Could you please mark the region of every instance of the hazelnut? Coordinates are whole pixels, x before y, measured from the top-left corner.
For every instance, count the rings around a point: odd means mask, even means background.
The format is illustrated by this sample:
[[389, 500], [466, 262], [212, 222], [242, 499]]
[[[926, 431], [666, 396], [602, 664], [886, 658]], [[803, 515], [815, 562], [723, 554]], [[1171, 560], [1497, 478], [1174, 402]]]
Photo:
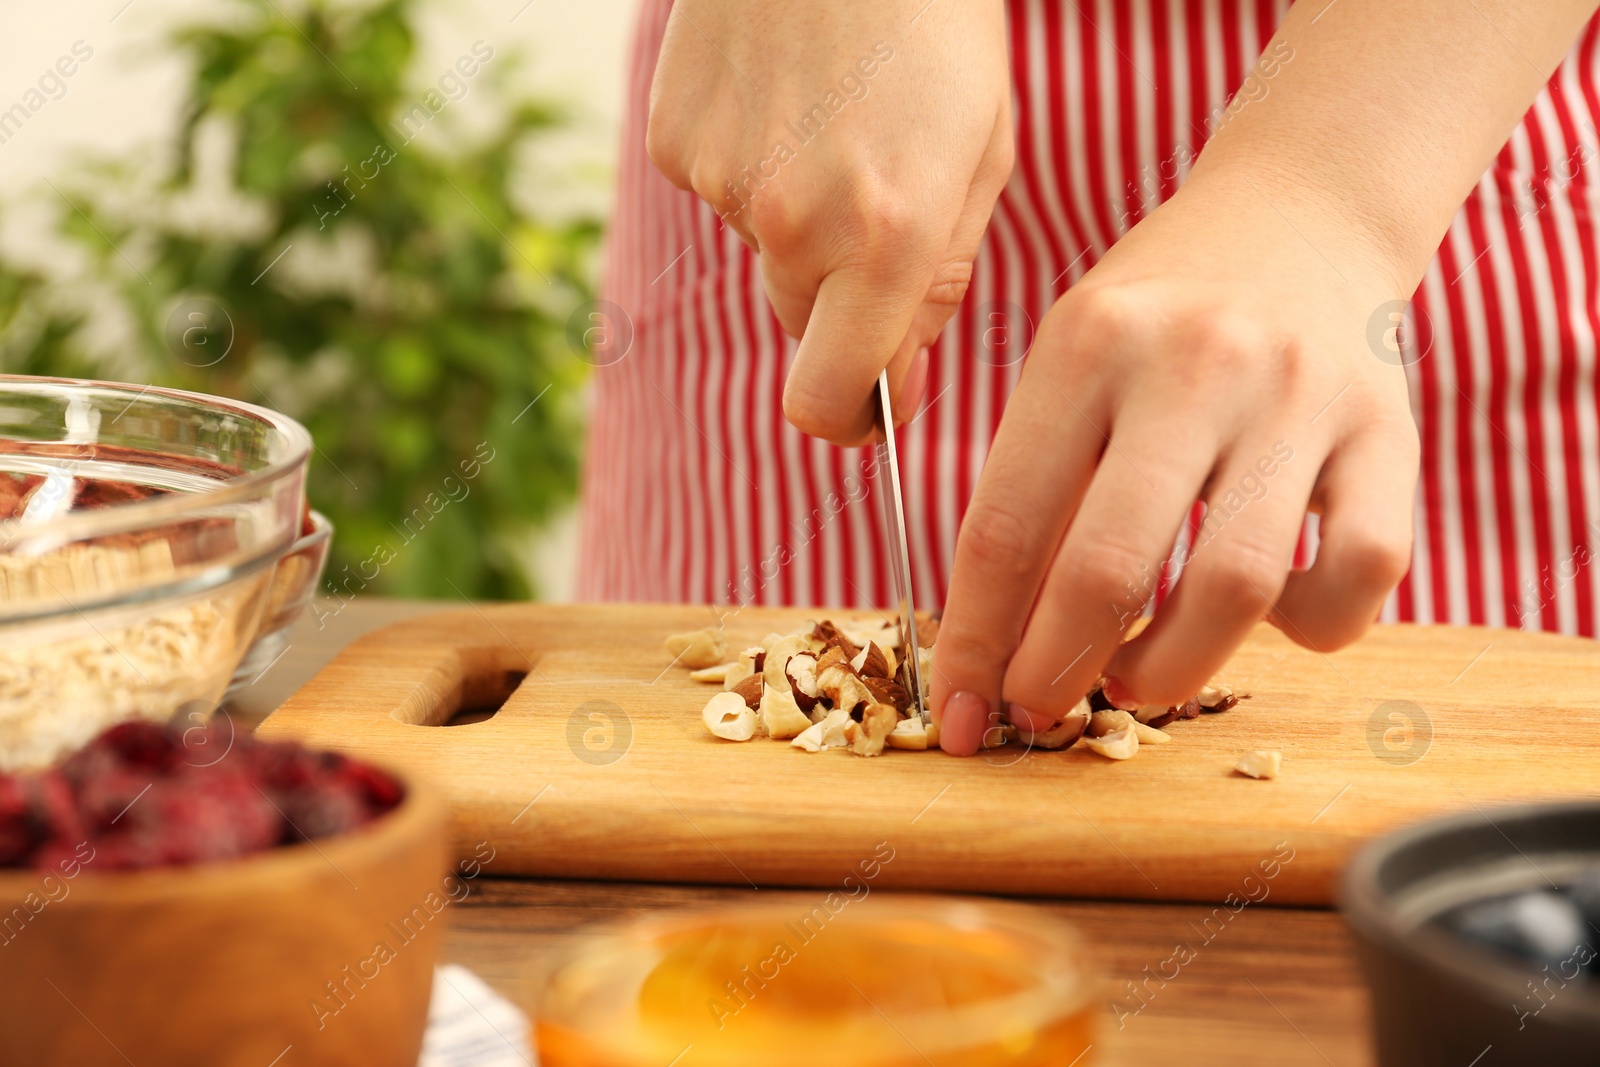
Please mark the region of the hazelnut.
[[697, 631], [672, 635], [665, 640], [664, 649], [675, 663], [691, 669], [708, 668], [724, 662], [727, 657], [727, 646], [725, 633], [719, 628], [708, 628]]
[[1157, 728], [1163, 727], [1178, 719], [1179, 715], [1176, 707], [1161, 705], [1144, 705], [1134, 711], [1133, 716], [1136, 721]]
[[906, 688], [897, 682], [888, 679], [867, 676], [862, 678], [863, 684], [867, 689], [875, 702], [893, 705], [901, 713], [911, 712], [911, 702], [909, 693]]
[[1254, 750], [1241, 757], [1234, 768], [1237, 773], [1256, 779], [1273, 779], [1279, 776], [1282, 760], [1281, 752], [1273, 750]]
[[799, 708], [792, 693], [786, 689], [766, 686], [760, 700], [759, 707], [762, 725], [769, 736], [775, 739], [785, 739], [797, 737], [813, 726], [810, 720]]
[[821, 735], [823, 747], [843, 747], [849, 743], [845, 733], [846, 727], [853, 722], [848, 711], [844, 709], [834, 709], [828, 713], [820, 724], [822, 728]]
[[867, 706], [859, 722], [852, 719], [845, 726], [844, 733], [850, 748], [856, 754], [869, 757], [880, 754], [899, 719], [898, 713], [891, 705], [872, 703]]
[[1231, 709], [1239, 703], [1238, 698], [1229, 687], [1208, 685], [1202, 687], [1193, 699], [1204, 713], [1220, 713]]
[[930, 746], [929, 731], [919, 716], [914, 716], [897, 721], [885, 741], [888, 747], [906, 750], [927, 750]]
[[732, 663], [726, 663], [690, 671], [690, 677], [692, 681], [722, 685], [725, 682], [728, 672], [736, 665]]
[[1091, 737], [1101, 738], [1116, 731], [1130, 728], [1136, 721], [1129, 712], [1114, 709], [1110, 710], [1093, 711], [1086, 732]]
[[755, 735], [758, 720], [755, 712], [748, 707], [742, 697], [732, 692], [723, 692], [712, 697], [703, 710], [702, 719], [708, 730], [717, 737], [732, 741], [747, 741]]
[[864, 646], [850, 662], [853, 669], [861, 676], [888, 679], [893, 677], [892, 653], [887, 653], [875, 641]]
[[758, 707], [761, 702], [765, 684], [761, 675], [752, 674], [729, 691], [740, 696], [750, 708], [754, 709]]
[[1086, 702], [1081, 702], [1063, 720], [1043, 731], [1034, 731], [1021, 726], [1017, 727], [1018, 739], [1030, 747], [1052, 750], [1069, 748], [1081, 738], [1092, 719]]
[[1159, 729], [1134, 720], [1132, 727], [1141, 744], [1166, 744], [1172, 741], [1172, 737]]
[[809, 652], [800, 652], [791, 657], [785, 665], [785, 679], [801, 711], [810, 715], [822, 694], [818, 686], [816, 673], [818, 664], [816, 656]]
[[1086, 734], [1083, 738], [1083, 744], [1098, 754], [1114, 760], [1126, 760], [1135, 755], [1139, 749], [1140, 741], [1131, 724], [1100, 737], [1095, 737]]
[[853, 657], [860, 650], [858, 646], [848, 640], [831, 621], [824, 620], [816, 624], [810, 636], [813, 640], [821, 642], [826, 649], [838, 648], [843, 650], [846, 661]]
[[787, 688], [789, 684], [785, 674], [786, 667], [790, 658], [806, 649], [804, 638], [796, 636], [788, 636], [780, 638], [767, 648], [764, 659], [763, 672], [767, 686], [777, 688]]
[[809, 752], [821, 752], [824, 746], [822, 741], [824, 726], [823, 722], [819, 721], [814, 723], [792, 739], [791, 743], [795, 746]]

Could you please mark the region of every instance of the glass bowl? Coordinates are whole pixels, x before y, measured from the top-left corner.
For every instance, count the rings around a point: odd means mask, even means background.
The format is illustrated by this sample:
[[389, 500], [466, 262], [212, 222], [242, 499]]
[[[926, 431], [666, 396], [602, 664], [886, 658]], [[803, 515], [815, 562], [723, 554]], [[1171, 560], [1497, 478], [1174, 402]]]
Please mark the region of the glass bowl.
[[209, 713], [254, 637], [277, 560], [299, 535], [310, 437], [298, 422], [242, 402], [139, 385], [0, 375], [0, 770], [44, 766], [114, 722], [133, 717], [161, 719], [200, 708]]
[[599, 928], [550, 965], [535, 1009], [539, 1060], [546, 1067], [744, 1067], [755, 1063], [770, 1067], [916, 1067], [933, 1062], [945, 1067], [1084, 1067], [1092, 1043], [1095, 987], [1080, 942], [1071, 928], [1039, 908], [1010, 902], [873, 893], [858, 879], [851, 888], [778, 902], [652, 914]]
[[225, 695], [230, 698], [251, 685], [272, 666], [288, 647], [290, 632], [314, 597], [326, 565], [334, 527], [325, 516], [314, 510], [308, 512], [305, 532], [289, 548], [276, 564], [269, 593], [256, 638], [236, 670]]

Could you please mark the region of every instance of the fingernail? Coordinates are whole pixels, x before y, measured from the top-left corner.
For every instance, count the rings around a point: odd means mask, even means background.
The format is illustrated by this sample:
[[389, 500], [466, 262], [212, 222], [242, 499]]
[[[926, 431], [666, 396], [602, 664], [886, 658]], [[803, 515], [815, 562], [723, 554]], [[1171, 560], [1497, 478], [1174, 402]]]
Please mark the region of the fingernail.
[[921, 348], [914, 356], [902, 385], [896, 406], [897, 425], [903, 425], [915, 416], [927, 383], [930, 363], [930, 356], [928, 348]]
[[1124, 684], [1115, 678], [1107, 678], [1103, 690], [1105, 696], [1115, 708], [1127, 711], [1135, 711], [1140, 705]]
[[1056, 717], [1035, 712], [1014, 703], [1007, 705], [1006, 716], [1013, 724], [1037, 732], [1042, 732], [1051, 728], [1059, 721]]
[[980, 750], [984, 733], [988, 725], [989, 709], [987, 702], [978, 695], [967, 692], [957, 692], [949, 697], [944, 706], [940, 726], [940, 746], [945, 752], [960, 756], [972, 756]]

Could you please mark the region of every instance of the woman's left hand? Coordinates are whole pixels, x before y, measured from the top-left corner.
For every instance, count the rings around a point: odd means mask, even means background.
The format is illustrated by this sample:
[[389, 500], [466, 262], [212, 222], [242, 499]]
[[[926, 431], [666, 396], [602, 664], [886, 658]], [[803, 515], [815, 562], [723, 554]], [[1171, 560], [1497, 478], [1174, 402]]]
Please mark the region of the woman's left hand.
[[[1071, 709], [1103, 672], [1112, 678], [1109, 695], [1124, 705], [1181, 703], [1206, 682], [1265, 615], [1307, 648], [1334, 649], [1362, 634], [1409, 565], [1418, 444], [1403, 371], [1391, 349], [1393, 321], [1414, 284], [1367, 230], [1292, 182], [1224, 166], [1196, 173], [1175, 197], [1132, 230], [1053, 308], [1042, 324], [961, 528], [931, 684], [931, 700], [946, 750], [970, 755], [1004, 708], [1013, 721], [1042, 728]], [[1197, 498], [1209, 511], [1175, 591], [1140, 637], [1123, 645], [1122, 634], [1153, 596], [1161, 569]], [[1310, 571], [1289, 573], [1306, 511], [1322, 513], [1320, 550]]]

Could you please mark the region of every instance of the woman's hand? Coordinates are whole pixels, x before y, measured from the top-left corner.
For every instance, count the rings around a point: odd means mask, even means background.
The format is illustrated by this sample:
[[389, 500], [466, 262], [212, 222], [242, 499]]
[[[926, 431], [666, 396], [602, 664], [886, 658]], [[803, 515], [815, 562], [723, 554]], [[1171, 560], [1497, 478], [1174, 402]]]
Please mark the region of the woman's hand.
[[697, 192], [760, 257], [765, 288], [784, 330], [801, 340], [783, 395], [786, 415], [801, 430], [843, 444], [858, 444], [872, 436], [876, 378], [888, 366], [900, 421], [913, 414], [926, 380], [926, 348], [963, 299], [980, 240], [1013, 162], [1004, 7], [999, 0], [907, 1], [890, 4], [829, 0], [800, 4], [770, 0], [678, 0], [666, 32], [652, 92], [648, 137], [649, 157], [675, 185]]
[[[1186, 700], [1219, 669], [1256, 622], [1269, 615], [1293, 639], [1313, 649], [1336, 649], [1363, 633], [1409, 564], [1418, 443], [1399, 360], [1380, 359], [1369, 339], [1416, 284], [1357, 225], [1261, 168], [1253, 174], [1226, 166], [1196, 173], [1172, 200], [1136, 227], [1054, 307], [1042, 324], [961, 529], [931, 685], [945, 750], [971, 755], [1006, 701], [1011, 720], [1042, 728], [1071, 708], [1103, 672], [1113, 679], [1108, 695], [1125, 706]], [[1175, 591], [1140, 637], [1123, 645], [1121, 635], [1153, 595], [1159, 571], [1196, 498], [1210, 509]], [[1298, 535], [1308, 509], [1322, 514], [1320, 551], [1309, 572], [1289, 574]]]

